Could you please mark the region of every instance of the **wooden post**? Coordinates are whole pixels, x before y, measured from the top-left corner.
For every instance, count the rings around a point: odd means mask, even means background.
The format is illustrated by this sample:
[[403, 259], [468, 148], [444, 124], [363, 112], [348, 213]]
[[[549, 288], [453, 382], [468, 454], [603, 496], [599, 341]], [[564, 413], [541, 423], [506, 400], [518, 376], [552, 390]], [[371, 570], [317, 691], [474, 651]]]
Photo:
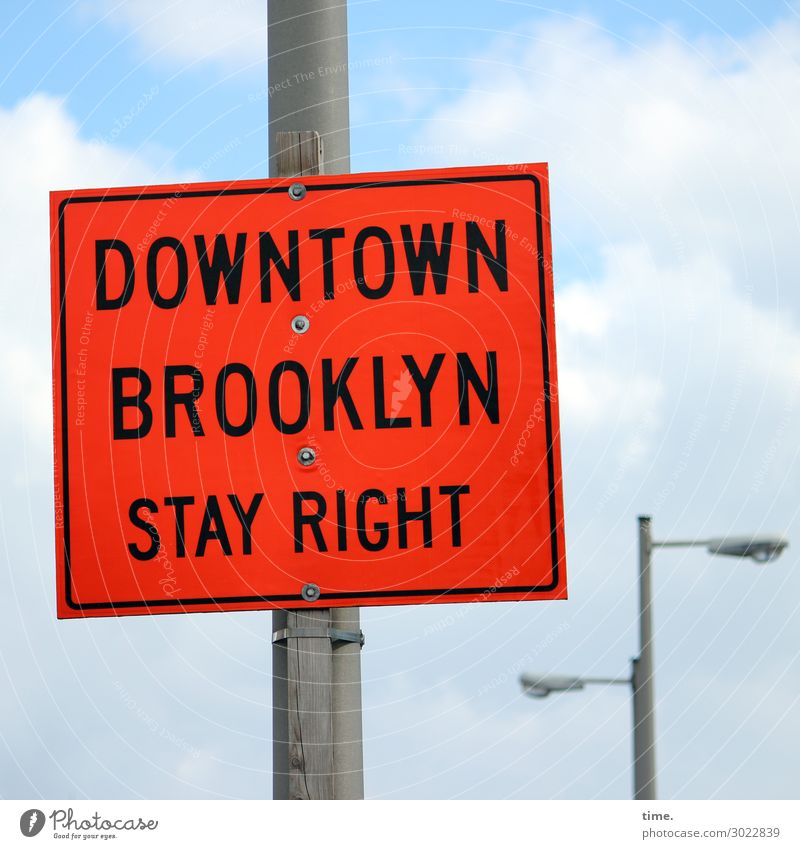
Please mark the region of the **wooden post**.
[[[332, 648], [330, 639], [311, 637], [288, 637], [273, 643], [273, 689], [278, 688], [278, 693], [273, 692], [273, 771], [275, 776], [274, 799], [333, 799], [332, 658]], [[293, 177], [320, 173], [322, 153], [319, 134], [312, 131], [277, 133], [275, 146], [277, 177]], [[275, 636], [284, 631], [291, 633], [301, 628], [327, 631], [330, 627], [330, 609], [276, 611], [273, 615], [273, 631]]]
[[321, 174], [322, 169], [322, 143], [319, 133], [312, 131], [305, 131], [287, 132], [276, 132], [276, 169], [278, 177], [290, 177]]
[[[362, 744], [360, 642], [301, 636], [273, 644], [273, 795], [275, 799], [300, 798], [362, 799], [364, 794]], [[347, 36], [347, 0], [267, 0], [270, 176], [291, 178], [320, 173], [342, 174], [350, 171], [348, 40]], [[360, 634], [358, 608], [335, 608], [330, 610], [276, 611], [273, 616], [274, 632], [301, 627], [333, 630], [340, 633]]]
[[[361, 724], [360, 642], [336, 639], [336, 635], [360, 634], [358, 609], [310, 609], [273, 612], [273, 795], [275, 799], [363, 799], [363, 775]], [[283, 132], [275, 135], [276, 172], [278, 177], [300, 177], [322, 172], [322, 143], [318, 133], [311, 131]]]

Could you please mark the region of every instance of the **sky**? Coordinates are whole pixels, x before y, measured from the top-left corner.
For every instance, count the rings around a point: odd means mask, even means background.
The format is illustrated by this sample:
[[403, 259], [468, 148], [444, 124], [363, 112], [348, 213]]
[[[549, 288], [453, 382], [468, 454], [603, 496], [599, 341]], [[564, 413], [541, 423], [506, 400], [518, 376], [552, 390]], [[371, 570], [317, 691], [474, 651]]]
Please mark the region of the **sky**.
[[[388, 607], [362, 610], [365, 786], [369, 798], [628, 798], [631, 791], [631, 704], [625, 687], [599, 686], [538, 701], [523, 696], [517, 679], [522, 671], [623, 678], [636, 651], [636, 515], [651, 513], [657, 540], [777, 532], [793, 543], [780, 559], [764, 566], [709, 556], [701, 549], [658, 550], [653, 564], [659, 794], [664, 798], [795, 798], [800, 781], [800, 643], [799, 502], [800, 246], [795, 198], [800, 188], [800, 8], [778, 1], [439, 2], [352, 0], [349, 4], [352, 171], [546, 161], [550, 168], [569, 590], [569, 602]], [[269, 798], [271, 794], [270, 614], [262, 612], [64, 621], [55, 620], [47, 192], [54, 189], [263, 177], [267, 170], [266, 4], [249, 0], [80, 0], [72, 3], [8, 1], [0, 12], [0, 333], [6, 349], [0, 420], [0, 796], [7, 798]]]

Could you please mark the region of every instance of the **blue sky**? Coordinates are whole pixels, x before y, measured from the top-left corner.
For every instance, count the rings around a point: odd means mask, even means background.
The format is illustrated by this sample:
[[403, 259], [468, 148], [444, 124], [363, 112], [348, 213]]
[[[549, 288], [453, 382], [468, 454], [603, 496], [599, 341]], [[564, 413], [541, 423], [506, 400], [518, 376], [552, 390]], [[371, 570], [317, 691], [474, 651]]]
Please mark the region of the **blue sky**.
[[[565, 604], [442, 606], [365, 611], [364, 687], [367, 794], [380, 798], [625, 798], [630, 789], [630, 704], [614, 687], [535, 703], [519, 695], [520, 670], [613, 676], [625, 674], [635, 647], [635, 515], [652, 511], [658, 537], [767, 531], [788, 534], [794, 545], [780, 561], [762, 569], [709, 560], [702, 552], [661, 552], [656, 571], [659, 767], [664, 797], [792, 797], [800, 779], [798, 664], [800, 578], [793, 553], [800, 544], [798, 431], [800, 427], [800, 242], [798, 238], [800, 33], [797, 5], [783, 2], [626, 2], [350, 2], [352, 165], [353, 171], [544, 160], [550, 162], [571, 601]], [[10, 366], [0, 371], [0, 396], [11, 400], [0, 418], [2, 581], [0, 604], [0, 689], [0, 795], [8, 797], [269, 796], [268, 615], [244, 614], [56, 624], [53, 617], [53, 583], [47, 190], [191, 179], [257, 178], [267, 173], [265, 14], [261, 0], [12, 2], [0, 12], [0, 255], [4, 256], [0, 318]]]
[[[106, 137], [143, 96], [157, 87], [158, 103], [138, 116], [115, 140], [127, 147], [163, 146], [175, 168], [194, 169], [234, 136], [243, 139], [234, 154], [208, 169], [209, 179], [254, 178], [264, 171], [266, 100], [247, 100], [264, 92], [267, 58], [246, 54], [242, 63], [226, 58], [208, 62], [189, 60], [168, 45], [154, 50], [115, 8], [125, 4], [86, 1], [70, 3], [9, 1], [3, 6], [0, 103], [7, 107], [39, 90], [64, 99], [86, 138]], [[464, 85], [468, 67], [496, 36], [527, 30], [535, 20], [587, 20], [629, 50], [637, 49], [637, 41], [667, 28], [687, 39], [737, 38], [788, 16], [791, 6], [780, 0], [688, 3], [675, 0], [664, 2], [543, 3], [523, 2], [393, 2], [368, 0], [350, 5], [351, 91], [356, 115], [372, 119], [353, 126], [353, 162], [362, 170], [404, 167], [397, 154], [397, 140], [411, 135], [416, 123], [424, 121], [431, 108]], [[396, 122], [395, 97], [375, 94], [374, 62], [385, 62], [412, 87], [425, 88], [420, 109]], [[198, 25], [213, 24], [201, 3]], [[258, 21], [261, 13], [255, 8], [251, 20]], [[142, 19], [150, 17], [145, 3]]]
[[[152, 155], [149, 160], [165, 168], [188, 172], [203, 166], [204, 179], [253, 179], [266, 173], [266, 56], [259, 39], [265, 16], [264, 4], [234, 3], [232, 18], [241, 17], [215, 44], [222, 51], [203, 55], [204, 41], [191, 48], [197, 33], [211, 32], [227, 14], [226, 4], [194, 6], [195, 21], [182, 13], [184, 30], [167, 25], [159, 35], [164, 8], [178, 8], [171, 4], [134, 4], [86, 0], [72, 4], [11, 2], [6, 7], [0, 102], [8, 107], [36, 91], [62, 98], [83, 138], [113, 141], [116, 146]], [[427, 151], [414, 152], [415, 138], [435, 110], [462, 92], [492, 44], [507, 38], [519, 44], [532, 40], [532, 27], [543, 21], [566, 24], [583, 21], [627, 53], [636, 53], [644, 42], [672, 33], [689, 44], [711, 40], [735, 45], [737, 39], [793, 14], [789, 5], [779, 1], [693, 4], [676, 0], [660, 3], [585, 3], [475, 2], [404, 3], [371, 0], [350, 4], [351, 101], [353, 170], [365, 171], [424, 167], [434, 162]], [[591, 243], [571, 247], [556, 242], [556, 256], [564, 272], [597, 267], [598, 258]], [[530, 85], [546, 84], [533, 67]], [[527, 160], [544, 159], [532, 144]]]

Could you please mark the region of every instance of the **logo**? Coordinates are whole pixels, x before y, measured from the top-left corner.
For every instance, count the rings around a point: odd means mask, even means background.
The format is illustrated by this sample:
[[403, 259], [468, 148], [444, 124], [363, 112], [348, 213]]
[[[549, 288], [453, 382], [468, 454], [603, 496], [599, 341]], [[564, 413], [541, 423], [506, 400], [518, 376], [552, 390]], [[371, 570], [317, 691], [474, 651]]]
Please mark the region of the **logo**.
[[41, 810], [33, 808], [26, 811], [20, 816], [20, 829], [23, 835], [30, 837], [38, 835], [45, 825], [45, 815]]

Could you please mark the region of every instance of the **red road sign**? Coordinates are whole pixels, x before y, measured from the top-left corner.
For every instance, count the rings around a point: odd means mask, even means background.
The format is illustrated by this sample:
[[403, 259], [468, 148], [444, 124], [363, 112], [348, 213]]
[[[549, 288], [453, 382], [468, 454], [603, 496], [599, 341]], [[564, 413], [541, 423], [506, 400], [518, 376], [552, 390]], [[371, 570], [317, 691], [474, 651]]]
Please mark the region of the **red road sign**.
[[287, 180], [57, 192], [51, 194], [58, 616], [71, 617], [268, 608], [563, 598], [566, 592], [547, 172], [545, 164], [301, 178], [293, 192]]

